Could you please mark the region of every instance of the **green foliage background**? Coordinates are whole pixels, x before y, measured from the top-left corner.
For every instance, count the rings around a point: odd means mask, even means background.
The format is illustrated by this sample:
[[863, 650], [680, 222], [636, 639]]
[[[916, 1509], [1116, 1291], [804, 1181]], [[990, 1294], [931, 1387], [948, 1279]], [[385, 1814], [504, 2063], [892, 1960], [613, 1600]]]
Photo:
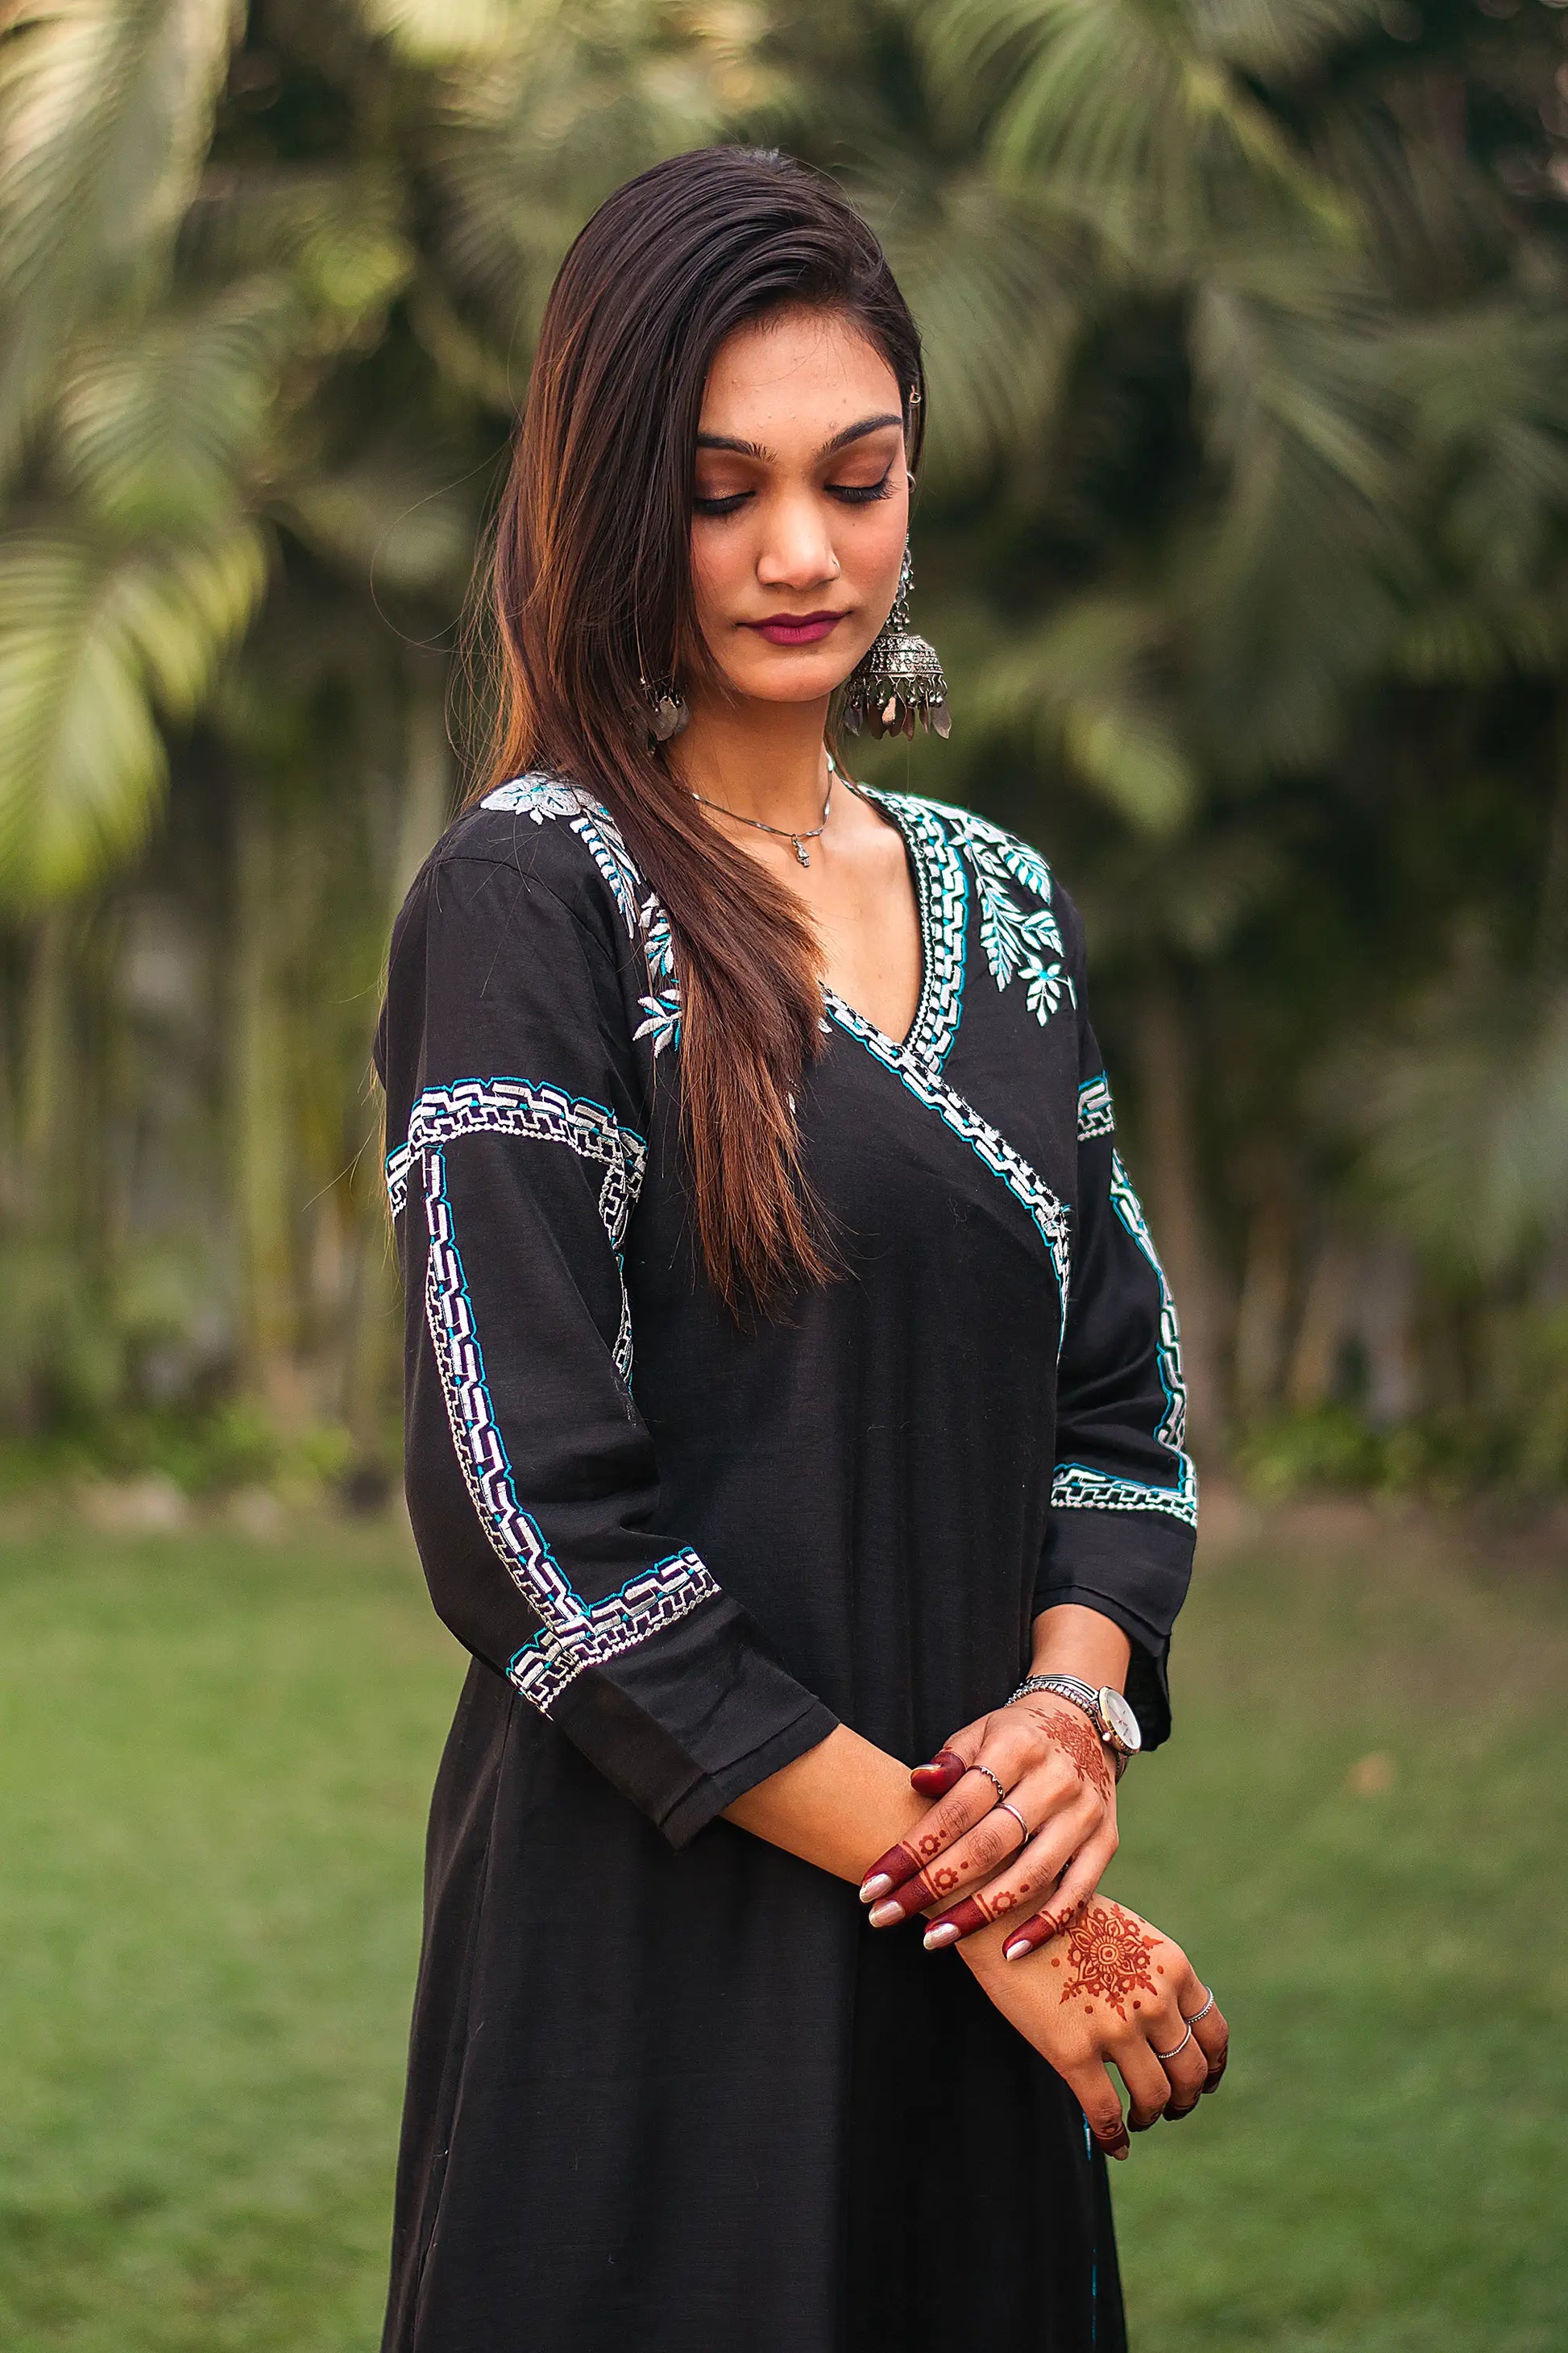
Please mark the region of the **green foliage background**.
[[1199, 1442], [1268, 1480], [1557, 1487], [1568, 1462], [1568, 11], [1540, 0], [8, 0], [0, 40], [0, 1424], [45, 1461], [163, 1461], [189, 1484], [307, 1465], [373, 1481], [390, 1460], [397, 1329], [382, 1216], [368, 1044], [389, 917], [458, 789], [448, 726], [458, 619], [552, 272], [572, 233], [609, 187], [661, 154], [721, 139], [780, 144], [833, 169], [877, 222], [929, 340], [932, 431], [916, 521], [917, 608], [953, 681], [953, 741], [879, 754], [882, 776], [984, 807], [1041, 843], [1088, 909], [1100, 1026], [1154, 1225], [1183, 1305]]

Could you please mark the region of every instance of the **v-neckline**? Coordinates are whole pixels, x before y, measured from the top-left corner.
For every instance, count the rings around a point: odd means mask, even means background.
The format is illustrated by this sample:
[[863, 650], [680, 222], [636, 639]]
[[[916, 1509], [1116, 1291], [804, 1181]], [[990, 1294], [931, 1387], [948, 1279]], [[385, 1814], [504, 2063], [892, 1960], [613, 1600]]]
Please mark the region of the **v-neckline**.
[[913, 1018], [902, 1039], [895, 1039], [832, 987], [824, 988], [829, 1006], [841, 1008], [892, 1055], [921, 1060], [939, 1071], [956, 1036], [962, 1008], [968, 886], [961, 859], [933, 811], [906, 798], [857, 782], [849, 787], [872, 804], [900, 838], [913, 893], [920, 939], [920, 986]]

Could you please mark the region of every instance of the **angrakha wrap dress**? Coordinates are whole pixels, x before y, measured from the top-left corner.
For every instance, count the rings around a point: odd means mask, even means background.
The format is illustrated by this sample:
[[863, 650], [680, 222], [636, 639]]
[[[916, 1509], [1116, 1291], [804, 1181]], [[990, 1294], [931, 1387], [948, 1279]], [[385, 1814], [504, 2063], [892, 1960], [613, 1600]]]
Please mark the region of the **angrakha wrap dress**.
[[980, 818], [923, 798], [870, 796], [904, 840], [921, 913], [924, 974], [912, 1030], [896, 1042], [829, 992], [821, 1054], [796, 1101], [808, 1178], [833, 1219], [843, 1277], [745, 1328], [721, 1306], [696, 1266], [679, 1141], [680, 1004], [667, 923], [603, 807], [562, 779], [531, 776], [499, 789], [451, 828], [417, 879], [396, 926], [377, 1057], [387, 1092], [389, 1186], [407, 1293], [406, 1486], [434, 1605], [473, 1657], [434, 1793], [384, 2353], [1070, 2353], [1124, 2342], [1104, 2168], [1067, 2088], [985, 2001], [960, 1956], [923, 1953], [916, 1928], [870, 1933], [853, 1889], [717, 1819], [732, 1799], [845, 1724], [911, 1763], [1005, 1696], [1026, 1667], [1036, 1613], [1069, 1599], [1104, 1612], [1132, 1639], [1131, 1697], [1150, 1745], [1167, 1732], [1165, 1650], [1188, 1577], [1196, 1509], [1172, 1299], [1115, 1144], [1111, 1100], [1086, 1010], [1081, 924], [1037, 851]]

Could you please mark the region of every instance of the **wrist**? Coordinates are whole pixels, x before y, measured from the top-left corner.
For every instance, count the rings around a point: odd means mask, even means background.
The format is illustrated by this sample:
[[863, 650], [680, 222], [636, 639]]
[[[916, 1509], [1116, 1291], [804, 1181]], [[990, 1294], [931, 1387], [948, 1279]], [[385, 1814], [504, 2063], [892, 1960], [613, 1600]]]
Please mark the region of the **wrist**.
[[1125, 1689], [1131, 1651], [1131, 1641], [1121, 1628], [1097, 1611], [1079, 1603], [1058, 1604], [1041, 1612], [1034, 1621], [1030, 1674], [1067, 1673], [1098, 1688]]

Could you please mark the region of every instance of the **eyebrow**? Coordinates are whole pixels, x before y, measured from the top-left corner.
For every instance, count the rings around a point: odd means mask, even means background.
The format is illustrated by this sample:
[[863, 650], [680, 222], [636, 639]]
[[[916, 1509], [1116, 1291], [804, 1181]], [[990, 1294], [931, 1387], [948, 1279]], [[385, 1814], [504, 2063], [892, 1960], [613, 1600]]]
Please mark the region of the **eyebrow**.
[[[900, 412], [889, 412], [858, 421], [845, 427], [823, 445], [816, 454], [818, 458], [829, 456], [871, 433], [890, 426], [902, 426], [904, 419]], [[697, 437], [698, 448], [729, 451], [766, 463], [775, 455], [761, 444], [732, 437], [700, 432]]]

